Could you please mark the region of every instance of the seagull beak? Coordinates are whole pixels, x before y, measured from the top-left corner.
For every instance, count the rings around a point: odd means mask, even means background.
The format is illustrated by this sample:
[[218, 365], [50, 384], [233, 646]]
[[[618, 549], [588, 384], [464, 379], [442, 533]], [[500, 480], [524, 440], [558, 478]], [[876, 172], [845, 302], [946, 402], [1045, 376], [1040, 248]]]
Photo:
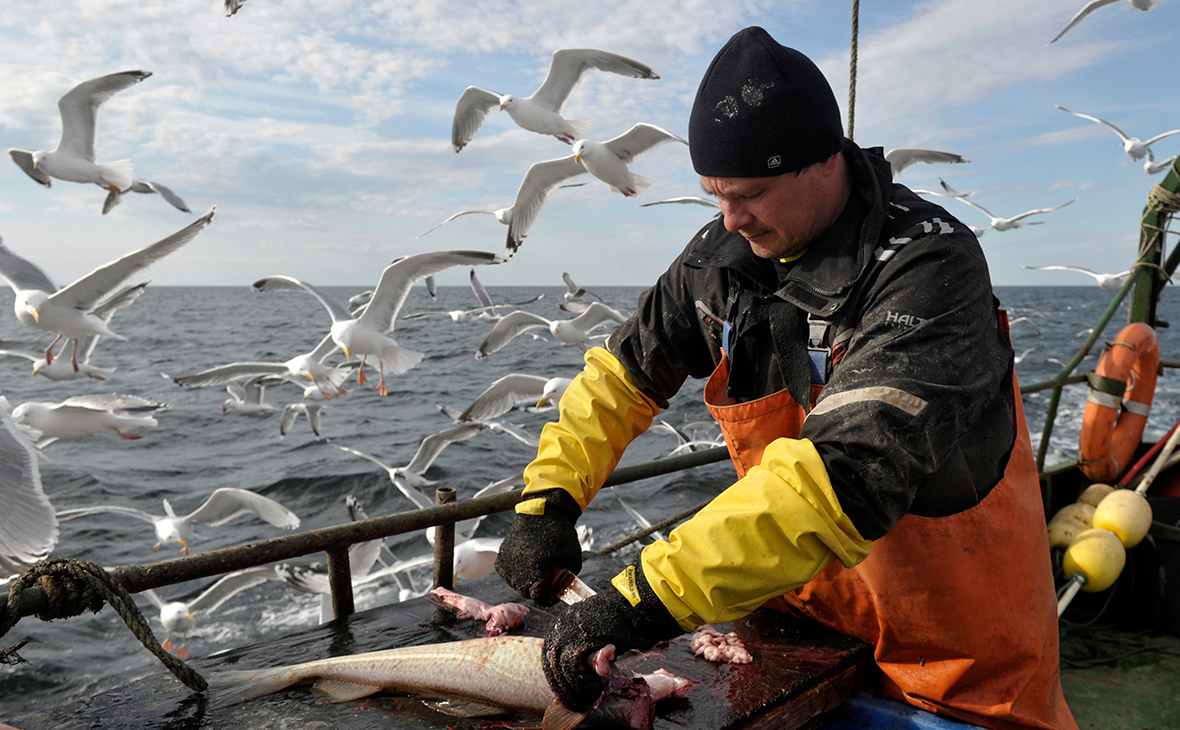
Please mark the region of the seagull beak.
[[189, 613], [187, 614], [186, 614], [185, 618], [191, 621], [195, 621], [195, 617], [190, 613]]
[[504, 110], [506, 106], [506, 104], [504, 103], [500, 103], [499, 105], [499, 109], [502, 110]]
[[186, 541], [182, 539], [178, 539], [177, 542], [181, 547], [187, 547]]
[[34, 169], [39, 168], [39, 161], [34, 159], [33, 162], [33, 167], [36, 168]]
[[535, 406], [539, 408], [543, 407], [548, 400], [548, 398], [546, 397], [542, 397]]
[[574, 156], [575, 162], [580, 163], [581, 158], [582, 154], [578, 154]]
[[351, 348], [345, 347], [344, 346], [343, 350], [347, 360], [351, 360], [350, 349]]
[[39, 311], [35, 308], [31, 308], [30, 311], [35, 321], [35, 322], [39, 323]]

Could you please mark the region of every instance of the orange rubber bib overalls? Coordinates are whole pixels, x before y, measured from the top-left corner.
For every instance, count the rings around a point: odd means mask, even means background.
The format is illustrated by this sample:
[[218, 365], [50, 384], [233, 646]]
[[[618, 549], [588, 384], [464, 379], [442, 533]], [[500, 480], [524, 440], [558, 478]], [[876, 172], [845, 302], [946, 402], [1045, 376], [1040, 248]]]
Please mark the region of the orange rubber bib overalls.
[[[766, 604], [768, 608], [796, 609], [832, 629], [875, 645], [874, 657], [882, 672], [882, 694], [923, 709], [996, 730], [1023, 728], [1077, 729], [1060, 686], [1055, 589], [1049, 565], [1045, 516], [1019, 390], [1014, 373], [1016, 439], [1003, 479], [974, 508], [940, 519], [906, 514], [887, 534], [875, 541], [867, 558], [851, 569], [835, 561], [804, 586]], [[722, 431], [739, 476], [761, 461], [765, 446], [779, 437], [798, 437], [807, 413], [786, 390], [739, 405], [727, 396], [728, 362], [724, 357], [705, 386], [705, 402]], [[811, 398], [813, 405], [822, 386], [812, 385]], [[1007, 317], [1001, 312], [1001, 327], [1007, 340]], [[978, 556], [996, 556], [1000, 559], [982, 560]]]

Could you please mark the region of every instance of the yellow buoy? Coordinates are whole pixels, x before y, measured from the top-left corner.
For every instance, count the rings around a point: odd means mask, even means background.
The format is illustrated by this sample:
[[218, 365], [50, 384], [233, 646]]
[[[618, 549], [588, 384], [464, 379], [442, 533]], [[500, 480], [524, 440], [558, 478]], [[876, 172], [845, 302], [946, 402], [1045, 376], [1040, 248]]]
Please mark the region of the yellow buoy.
[[1066, 575], [1081, 573], [1087, 579], [1081, 590], [1089, 592], [1100, 592], [1110, 587], [1118, 577], [1125, 565], [1126, 559], [1125, 549], [1121, 541], [1113, 532], [1103, 529], [1091, 528], [1078, 535], [1065, 553], [1063, 560], [1063, 568]]
[[1152, 524], [1152, 510], [1145, 497], [1130, 489], [1119, 489], [1110, 493], [1100, 502], [1092, 516], [1092, 527], [1108, 530], [1116, 534], [1126, 548], [1134, 547], [1145, 537]]
[[1092, 518], [1096, 509], [1093, 505], [1079, 502], [1066, 505], [1057, 512], [1047, 525], [1048, 537], [1050, 548], [1063, 550], [1067, 548], [1080, 533], [1092, 527]]
[[1077, 502], [1088, 504], [1096, 506], [1108, 495], [1116, 489], [1108, 484], [1095, 483], [1088, 486], [1078, 497]]

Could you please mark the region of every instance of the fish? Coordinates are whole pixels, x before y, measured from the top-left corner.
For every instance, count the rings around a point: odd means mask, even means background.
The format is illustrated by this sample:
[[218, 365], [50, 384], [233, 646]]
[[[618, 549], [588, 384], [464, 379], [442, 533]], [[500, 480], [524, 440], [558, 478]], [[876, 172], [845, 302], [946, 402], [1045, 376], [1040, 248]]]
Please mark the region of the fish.
[[426, 597], [435, 604], [454, 611], [459, 619], [468, 618], [485, 622], [485, 628], [490, 636], [497, 636], [522, 626], [529, 611], [528, 607], [515, 603], [507, 603], [491, 605], [472, 597], [461, 595], [440, 586], [433, 589]]
[[[368, 652], [267, 669], [221, 671], [209, 674], [210, 702], [215, 707], [225, 707], [276, 692], [296, 684], [314, 682], [312, 692], [335, 703], [351, 701], [383, 690], [439, 700], [428, 705], [451, 715], [474, 717], [512, 712], [543, 716], [542, 730], [570, 730], [582, 722], [588, 715], [571, 711], [554, 698], [541, 665], [543, 638], [524, 636], [502, 635], [491, 637]], [[660, 689], [657, 696], [642, 674], [634, 678], [611, 676], [607, 694], [590, 716], [640, 730], [649, 730], [655, 715], [655, 702], [671, 693], [682, 697], [692, 682], [663, 673], [653, 676], [653, 685]]]

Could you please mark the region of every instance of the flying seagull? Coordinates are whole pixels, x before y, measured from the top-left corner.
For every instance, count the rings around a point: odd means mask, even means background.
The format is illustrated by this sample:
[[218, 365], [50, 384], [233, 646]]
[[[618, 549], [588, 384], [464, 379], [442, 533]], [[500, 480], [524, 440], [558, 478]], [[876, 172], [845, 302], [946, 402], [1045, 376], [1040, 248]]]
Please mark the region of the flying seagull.
[[539, 89], [532, 96], [521, 98], [508, 94], [504, 95], [472, 85], [463, 92], [457, 103], [452, 128], [452, 146], [457, 153], [472, 139], [490, 110], [496, 106], [507, 112], [516, 124], [529, 131], [553, 136], [569, 144], [584, 136], [591, 122], [564, 119], [560, 113], [565, 101], [587, 71], [598, 70], [636, 78], [655, 79], [660, 78], [650, 67], [624, 56], [600, 50], [571, 48], [554, 51], [549, 72]]
[[1048, 213], [1062, 208], [1075, 202], [1077, 198], [1062, 204], [1053, 207], [1030, 210], [1011, 217], [999, 217], [992, 214], [984, 208], [963, 196], [957, 196], [956, 199], [967, 205], [976, 209], [988, 216], [991, 222], [988, 228], [992, 228], [998, 231], [1003, 231], [1041, 223], [1043, 221], [1024, 221], [1023, 219], [1033, 215]]
[[512, 208], [512, 216], [507, 237], [507, 249], [509, 256], [516, 252], [535, 220], [549, 193], [570, 179], [589, 173], [607, 183], [611, 189], [628, 197], [638, 194], [652, 183], [651, 179], [632, 174], [628, 167], [632, 161], [666, 143], [673, 141], [688, 145], [686, 140], [662, 128], [644, 123], [638, 123], [621, 135], [602, 143], [580, 138], [574, 145], [572, 155], [533, 164], [525, 174]]
[[131, 160], [122, 160], [104, 164], [96, 163], [96, 137], [98, 114], [101, 105], [118, 92], [130, 87], [151, 76], [151, 71], [133, 70], [103, 76], [80, 83], [71, 89], [59, 99], [58, 105], [62, 120], [62, 135], [57, 147], [53, 151], [10, 149], [9, 154], [17, 165], [36, 181], [46, 187], [50, 187], [52, 178], [81, 183], [94, 183], [114, 194], [129, 189], [133, 182]]
[[166, 639], [160, 646], [166, 651], [171, 651], [173, 647], [172, 636], [180, 637], [180, 643], [175, 655], [182, 660], [188, 658], [187, 637], [194, 630], [196, 616], [213, 612], [236, 594], [270, 580], [277, 580], [274, 566], [267, 565], [227, 573], [192, 601], [164, 601], [150, 588], [141, 592], [159, 611], [160, 620], [166, 631]]
[[592, 302], [584, 312], [570, 320], [550, 320], [530, 312], [519, 310], [511, 313], [494, 326], [477, 350], [476, 359], [481, 359], [502, 348], [518, 336], [533, 328], [547, 328], [559, 341], [579, 345], [583, 350], [593, 345], [590, 332], [611, 322], [622, 323], [627, 319], [622, 313], [600, 302]]
[[1125, 271], [1113, 274], [1103, 273], [1099, 273], [1082, 267], [1063, 265], [1029, 266], [1023, 264], [1023, 268], [1035, 270], [1059, 270], [1072, 271], [1085, 274], [1094, 278], [1102, 289], [1106, 290], [1110, 290], [1118, 288], [1132, 272], [1132, 270]]
[[1059, 105], [1054, 105], [1060, 109], [1074, 115], [1103, 125], [1110, 129], [1118, 135], [1122, 143], [1125, 153], [1135, 160], [1140, 160], [1150, 152], [1150, 145], [1166, 137], [1180, 133], [1180, 129], [1175, 129], [1155, 136], [1145, 141], [1133, 137], [1129, 137], [1116, 126], [1102, 119], [1066, 108]]
[[919, 163], [935, 164], [940, 163], [968, 163], [970, 159], [957, 154], [932, 150], [916, 148], [895, 148], [885, 154], [885, 158], [890, 164], [895, 177], [899, 176], [906, 170]]
[[[1120, 0], [1091, 0], [1077, 12], [1064, 29], [1048, 43], [1051, 44], [1059, 39], [1082, 20], [1099, 8], [1118, 2]], [[1128, 0], [1131, 10], [1147, 11], [1163, 3], [1152, 0]]]
[[21, 430], [10, 416], [7, 399], [0, 395], [0, 496], [5, 507], [0, 512], [0, 578], [21, 573], [49, 554], [58, 541], [58, 523], [55, 512], [44, 491], [41, 480], [37, 452], [27, 434]]
[[130, 187], [120, 192], [109, 192], [103, 206], [102, 212], [104, 216], [121, 203], [126, 194], [130, 192], [145, 194], [157, 193], [167, 202], [180, 211], [187, 213], [191, 212], [184, 200], [177, 195], [169, 188], [163, 185], [149, 180], [134, 179]]
[[99, 335], [121, 340], [127, 339], [111, 331], [95, 310], [103, 300], [112, 294], [128, 279], [194, 239], [211, 221], [215, 208], [211, 208], [204, 216], [174, 234], [104, 265], [63, 288], [59, 289], [39, 267], [9, 250], [0, 238], [0, 276], [7, 280], [15, 293], [14, 306], [17, 318], [27, 326], [57, 333], [57, 337], [45, 350], [46, 362], [52, 362], [52, 348], [63, 337], [72, 339], [74, 344], [71, 361], [76, 372], [78, 339], [90, 335]]
[[19, 404], [12, 411], [13, 420], [38, 432], [36, 447], [42, 448], [59, 439], [79, 438], [112, 431], [122, 439], [137, 440], [142, 437], [125, 429], [157, 426], [156, 418], [145, 414], [168, 409], [166, 404], [133, 395], [98, 394], [72, 396], [59, 403], [30, 401]]

